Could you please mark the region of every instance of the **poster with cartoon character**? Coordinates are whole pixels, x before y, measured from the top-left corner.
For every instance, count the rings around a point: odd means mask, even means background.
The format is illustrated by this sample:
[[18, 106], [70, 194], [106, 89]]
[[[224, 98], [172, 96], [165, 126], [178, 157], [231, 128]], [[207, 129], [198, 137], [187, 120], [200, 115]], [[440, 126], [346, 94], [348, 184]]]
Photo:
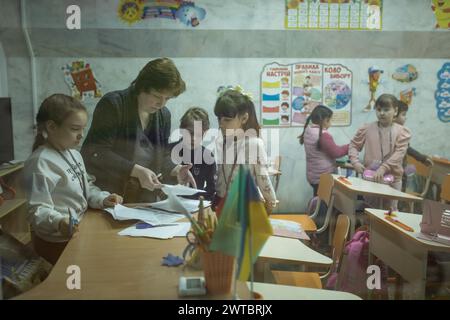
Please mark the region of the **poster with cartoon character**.
[[450, 122], [450, 63], [447, 61], [437, 73], [438, 80], [438, 84], [437, 89], [435, 92], [435, 96], [437, 112], [438, 119], [443, 122]]
[[83, 60], [76, 60], [62, 67], [66, 84], [70, 87], [72, 96], [77, 99], [82, 100], [87, 97], [91, 97], [98, 98], [102, 96], [101, 87], [100, 83], [97, 81], [89, 63], [87, 63]]
[[332, 121], [333, 125], [346, 126], [351, 124], [351, 113], [352, 81], [352, 72], [343, 65], [337, 64], [335, 65], [324, 65], [323, 76], [323, 104], [327, 106], [334, 111]]
[[205, 18], [206, 14], [206, 10], [195, 5], [194, 1], [176, 0], [120, 0], [118, 8], [118, 14], [119, 18], [130, 25], [145, 19], [150, 19], [159, 18], [173, 20], [177, 20], [183, 24], [190, 27], [195, 27], [199, 25], [201, 20]]
[[282, 66], [276, 63], [267, 66], [263, 71], [261, 78], [261, 119], [263, 126], [279, 126], [281, 125], [286, 126], [290, 125], [291, 109], [291, 68], [288, 66]]
[[299, 63], [293, 65], [292, 98], [292, 110], [293, 114], [292, 119], [292, 126], [300, 125], [304, 124], [308, 115], [322, 100], [322, 64], [316, 63]]
[[317, 105], [324, 104], [334, 110], [333, 125], [340, 126], [351, 125], [352, 72], [346, 67], [339, 64], [327, 65], [311, 62], [283, 65], [272, 63], [264, 66], [261, 76], [261, 121], [263, 126], [303, 126], [308, 116]]

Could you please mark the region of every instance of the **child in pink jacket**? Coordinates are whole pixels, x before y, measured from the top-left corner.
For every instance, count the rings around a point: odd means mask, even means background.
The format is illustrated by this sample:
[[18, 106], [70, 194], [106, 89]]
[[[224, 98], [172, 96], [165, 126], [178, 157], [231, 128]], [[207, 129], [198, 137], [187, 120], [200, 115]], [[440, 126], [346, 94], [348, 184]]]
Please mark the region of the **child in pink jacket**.
[[[382, 182], [385, 174], [392, 174], [394, 177], [394, 182], [390, 185], [397, 190], [401, 190], [403, 171], [403, 167], [402, 163], [406, 153], [411, 135], [409, 129], [394, 122], [394, 118], [397, 113], [397, 101], [396, 97], [390, 94], [382, 94], [376, 101], [375, 106], [376, 114], [378, 121], [368, 124], [363, 125], [357, 132], [351, 141], [349, 149], [349, 158], [356, 171], [361, 174], [375, 163], [380, 164], [374, 175], [375, 181]], [[365, 150], [363, 162], [361, 163], [359, 159], [359, 153], [364, 148]], [[397, 205], [397, 201], [392, 201], [391, 208], [396, 210]]]
[[336, 170], [335, 160], [347, 154], [349, 145], [348, 144], [340, 146], [336, 145], [332, 136], [327, 130], [330, 127], [333, 111], [322, 105], [318, 105], [314, 109], [306, 121], [303, 133], [299, 136], [300, 144], [304, 144], [307, 163], [306, 162], [307, 180], [313, 188], [315, 197], [317, 194], [320, 175], [324, 173], [334, 173]]

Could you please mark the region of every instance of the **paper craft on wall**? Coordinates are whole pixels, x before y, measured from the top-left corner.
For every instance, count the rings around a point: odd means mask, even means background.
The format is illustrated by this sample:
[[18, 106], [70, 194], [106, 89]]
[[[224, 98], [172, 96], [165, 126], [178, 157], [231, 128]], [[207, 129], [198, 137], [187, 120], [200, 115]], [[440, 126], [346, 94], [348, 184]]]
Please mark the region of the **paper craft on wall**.
[[432, 0], [432, 9], [435, 15], [436, 19], [436, 23], [435, 28], [450, 29], [450, 0]]
[[329, 107], [334, 111], [332, 124], [336, 126], [348, 126], [351, 122], [352, 73], [347, 67], [339, 64], [324, 64], [311, 62], [283, 65], [272, 63], [264, 66], [261, 76], [261, 121], [263, 126], [280, 127], [303, 126], [308, 116], [317, 105], [323, 104]]
[[285, 0], [285, 28], [290, 29], [340, 29], [377, 30], [381, 30], [382, 22], [382, 0], [289, 0]]
[[205, 9], [196, 6], [193, 1], [175, 0], [121, 0], [118, 7], [118, 14], [121, 19], [131, 25], [134, 23], [144, 19], [159, 18], [177, 20], [185, 25], [195, 27], [199, 25], [200, 21], [204, 19], [206, 13]]
[[83, 60], [76, 60], [71, 63], [66, 65], [62, 67], [64, 73], [64, 77], [66, 84], [70, 87], [71, 91], [71, 95], [77, 99], [82, 100], [86, 97], [93, 97], [97, 98], [102, 96], [100, 83], [97, 81], [89, 63], [87, 63]]
[[380, 79], [381, 73], [385, 72], [379, 67], [377, 66], [371, 66], [368, 70], [369, 82], [368, 80], [370, 95], [370, 99], [367, 106], [365, 107], [364, 111], [367, 112], [371, 111], [374, 107], [375, 103], [375, 93], [380, 82]]
[[438, 85], [435, 94], [436, 105], [438, 118], [443, 122], [450, 122], [450, 62], [446, 62], [442, 67], [437, 73], [438, 81]]
[[413, 81], [417, 79], [418, 75], [417, 69], [412, 65], [411, 64], [407, 64], [395, 69], [397, 70], [393, 73], [392, 78], [398, 81], [403, 82], [409, 82]]

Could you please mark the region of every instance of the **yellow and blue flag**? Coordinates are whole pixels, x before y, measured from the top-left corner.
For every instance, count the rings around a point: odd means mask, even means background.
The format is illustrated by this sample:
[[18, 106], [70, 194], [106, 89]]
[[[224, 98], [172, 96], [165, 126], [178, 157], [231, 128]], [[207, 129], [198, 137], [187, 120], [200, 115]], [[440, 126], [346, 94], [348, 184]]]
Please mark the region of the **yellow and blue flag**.
[[212, 251], [219, 251], [229, 255], [237, 257], [238, 267], [237, 273], [239, 281], [247, 281], [253, 264], [254, 264], [264, 244], [273, 231], [266, 211], [263, 202], [260, 197], [255, 182], [248, 169], [240, 164], [239, 170], [230, 187], [223, 206], [217, 227], [213, 235], [209, 249]]

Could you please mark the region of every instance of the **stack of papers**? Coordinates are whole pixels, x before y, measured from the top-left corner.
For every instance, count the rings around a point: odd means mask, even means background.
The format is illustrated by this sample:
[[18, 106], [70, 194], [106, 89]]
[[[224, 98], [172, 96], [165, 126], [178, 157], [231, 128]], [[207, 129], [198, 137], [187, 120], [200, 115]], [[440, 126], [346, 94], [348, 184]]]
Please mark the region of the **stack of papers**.
[[113, 208], [109, 208], [103, 209], [112, 215], [115, 220], [140, 220], [148, 223], [152, 225], [158, 225], [172, 223], [186, 217], [182, 214], [178, 214], [166, 212], [149, 208], [129, 208], [119, 204]]

